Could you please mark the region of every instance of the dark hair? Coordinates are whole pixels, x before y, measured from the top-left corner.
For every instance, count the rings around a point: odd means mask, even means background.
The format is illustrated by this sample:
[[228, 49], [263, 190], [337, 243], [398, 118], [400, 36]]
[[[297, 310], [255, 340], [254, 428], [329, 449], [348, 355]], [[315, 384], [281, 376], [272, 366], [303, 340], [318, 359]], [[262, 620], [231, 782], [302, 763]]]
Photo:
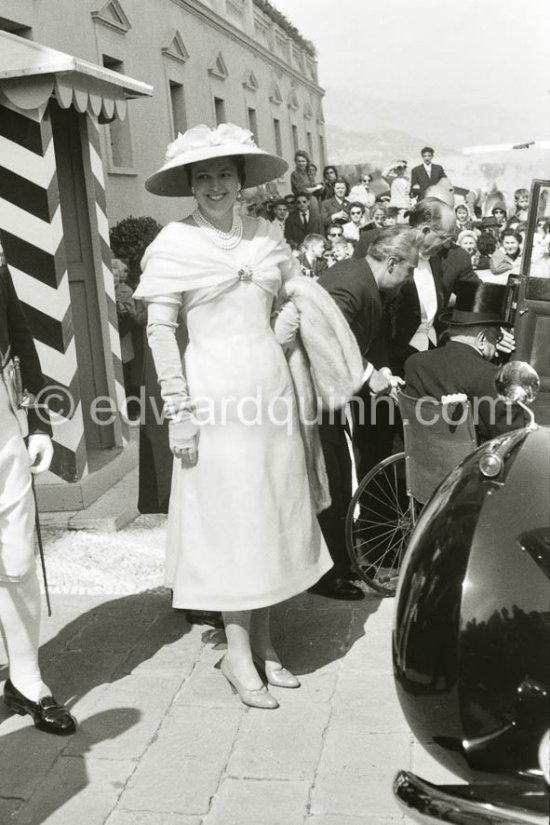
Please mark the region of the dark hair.
[[308, 163], [308, 167], [307, 171], [309, 172], [310, 171], [314, 168], [316, 170], [318, 169], [317, 165], [312, 161], [309, 161]]
[[433, 156], [435, 153], [433, 148], [429, 146], [426, 146], [422, 148], [420, 154], [422, 155], [427, 152], [431, 153]]
[[419, 203], [409, 211], [409, 226], [413, 227], [417, 227], [423, 224], [429, 224], [434, 228], [440, 228], [442, 216], [443, 208], [450, 208], [441, 201], [434, 199], [425, 199]]
[[298, 198], [303, 197], [307, 199], [309, 204], [310, 196], [307, 192], [302, 191], [298, 191], [295, 195], [296, 200], [297, 202]]
[[517, 200], [521, 197], [529, 197], [529, 190], [525, 188], [520, 188], [514, 191], [514, 199]]
[[507, 229], [502, 232], [501, 237], [501, 241], [503, 241], [505, 237], [514, 237], [520, 246], [522, 242], [522, 238], [520, 234], [512, 229]]
[[295, 153], [294, 158], [295, 162], [298, 158], [299, 157], [303, 157], [309, 164], [310, 160], [309, 156], [306, 151], [302, 150], [297, 150]]
[[416, 266], [418, 258], [417, 233], [406, 226], [394, 226], [379, 230], [368, 248], [367, 256], [379, 261], [385, 261], [387, 258], [392, 257], [399, 261], [406, 261]]
[[354, 202], [349, 203], [348, 208], [349, 211], [354, 208], [359, 208], [363, 216], [365, 212], [365, 205], [360, 202], [356, 201]]
[[496, 241], [492, 233], [486, 231], [481, 233], [477, 240], [477, 245], [480, 255], [486, 256], [490, 255], [495, 252], [496, 248]]
[[349, 193], [349, 185], [347, 181], [343, 178], [341, 177], [337, 177], [333, 184], [334, 188], [337, 184], [344, 184], [346, 188], [346, 195], [350, 194]]
[[[230, 155], [225, 158], [234, 162], [236, 167], [240, 183], [243, 188], [245, 188], [245, 160], [243, 156], [237, 155]], [[192, 184], [192, 179], [193, 169], [196, 165], [197, 162], [183, 166], [188, 180], [189, 188]]]
[[339, 174], [337, 167], [333, 165], [328, 165], [324, 167], [323, 172], [323, 176], [325, 179], [328, 170], [332, 169], [334, 172], [336, 176], [337, 179]]

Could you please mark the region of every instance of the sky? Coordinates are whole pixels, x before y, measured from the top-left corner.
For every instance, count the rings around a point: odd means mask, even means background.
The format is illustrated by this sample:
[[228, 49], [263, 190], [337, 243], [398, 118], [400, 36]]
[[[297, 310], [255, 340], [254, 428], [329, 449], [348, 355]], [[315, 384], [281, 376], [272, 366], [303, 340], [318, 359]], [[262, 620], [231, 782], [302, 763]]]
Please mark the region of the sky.
[[538, 139], [550, 138], [550, 0], [375, 0], [270, 0], [317, 47], [320, 85], [327, 89], [325, 112], [330, 113], [330, 97], [338, 89], [355, 89], [371, 98], [415, 101], [426, 103], [452, 99], [458, 103], [491, 103], [516, 112], [532, 110], [540, 112], [542, 129], [548, 126], [547, 135], [537, 135]]

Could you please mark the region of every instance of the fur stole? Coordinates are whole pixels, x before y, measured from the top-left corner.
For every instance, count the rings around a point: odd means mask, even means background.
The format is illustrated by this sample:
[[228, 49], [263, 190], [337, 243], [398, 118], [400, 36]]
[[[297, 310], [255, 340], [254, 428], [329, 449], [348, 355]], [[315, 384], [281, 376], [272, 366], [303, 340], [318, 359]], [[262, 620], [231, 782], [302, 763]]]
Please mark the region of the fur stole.
[[313, 281], [302, 276], [295, 276], [284, 283], [284, 294], [295, 304], [300, 316], [300, 331], [287, 356], [289, 369], [294, 387], [306, 460], [307, 470], [315, 508], [318, 513], [329, 507], [331, 502], [327, 474], [318, 429], [321, 411], [340, 409], [362, 385], [363, 364], [361, 355], [354, 336], [345, 318], [327, 291]]

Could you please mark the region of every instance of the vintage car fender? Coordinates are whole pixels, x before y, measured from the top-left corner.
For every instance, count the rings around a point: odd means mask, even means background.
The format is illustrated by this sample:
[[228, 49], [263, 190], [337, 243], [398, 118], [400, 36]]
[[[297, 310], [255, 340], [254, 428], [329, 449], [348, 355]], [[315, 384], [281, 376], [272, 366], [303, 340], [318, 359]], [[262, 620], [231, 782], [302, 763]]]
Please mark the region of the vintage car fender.
[[[508, 822], [548, 823], [548, 796], [544, 775], [550, 717], [550, 427], [536, 427], [501, 436], [479, 448], [449, 475], [425, 508], [414, 531], [403, 566], [397, 595], [393, 641], [394, 674], [398, 697], [410, 727], [421, 744], [445, 767], [471, 784], [461, 788], [436, 788], [409, 773], [399, 774], [393, 790], [408, 814], [423, 822], [485, 823]], [[489, 478], [480, 471], [497, 453], [504, 457], [501, 470]]]

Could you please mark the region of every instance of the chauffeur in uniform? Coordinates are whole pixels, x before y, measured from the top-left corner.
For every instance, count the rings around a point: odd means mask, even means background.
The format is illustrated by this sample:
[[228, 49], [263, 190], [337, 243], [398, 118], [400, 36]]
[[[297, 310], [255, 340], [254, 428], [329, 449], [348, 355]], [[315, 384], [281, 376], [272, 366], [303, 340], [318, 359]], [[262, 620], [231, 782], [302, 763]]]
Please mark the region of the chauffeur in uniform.
[[38, 662], [40, 595], [34, 556], [34, 531], [35, 509], [31, 475], [48, 470], [53, 454], [50, 426], [46, 415], [36, 409], [28, 409], [28, 416], [20, 409], [16, 383], [14, 379], [13, 358], [19, 358], [23, 389], [35, 395], [43, 388], [43, 379], [33, 339], [15, 291], [9, 270], [4, 264], [0, 246], [0, 354], [1, 360], [0, 387], [0, 626], [9, 661], [9, 678], [4, 685], [4, 700], [8, 708], [21, 715], [30, 714], [37, 728], [52, 734], [65, 735], [73, 733], [76, 727], [75, 721], [65, 706], [56, 702], [42, 680]]

